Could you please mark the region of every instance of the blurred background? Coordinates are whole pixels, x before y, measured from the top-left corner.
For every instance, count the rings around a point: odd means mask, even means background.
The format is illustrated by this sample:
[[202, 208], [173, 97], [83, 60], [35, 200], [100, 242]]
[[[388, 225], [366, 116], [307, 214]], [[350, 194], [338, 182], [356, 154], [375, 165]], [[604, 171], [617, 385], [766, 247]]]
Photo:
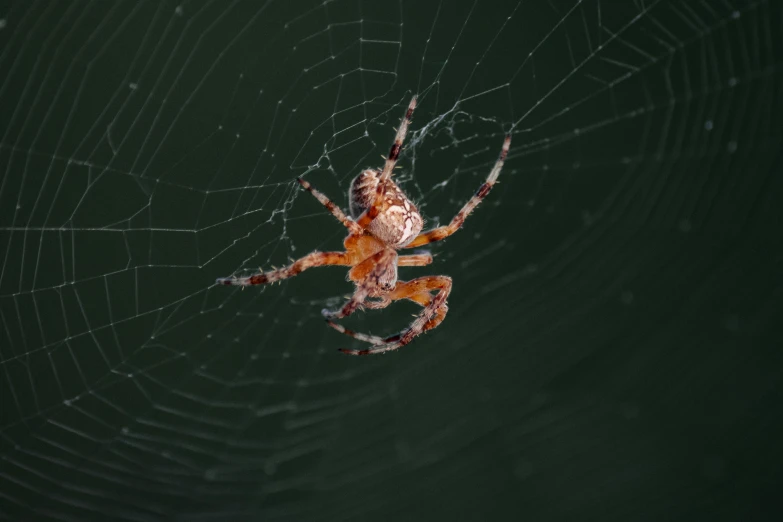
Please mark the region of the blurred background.
[[[0, 520], [603, 520], [779, 520], [781, 479], [783, 252], [781, 246], [783, 5], [772, 1], [360, 1], [39, 1], [0, 4]], [[441, 273], [454, 278], [449, 315], [441, 326], [388, 356], [350, 358], [336, 352], [362, 344], [325, 327], [320, 312], [353, 291], [341, 267], [317, 268], [275, 286], [244, 289], [214, 286], [214, 279], [279, 266], [314, 250], [338, 250], [346, 231], [294, 182], [301, 175], [346, 209], [349, 182], [363, 168], [381, 165], [411, 95], [420, 99], [395, 178], [419, 205], [430, 227], [447, 223], [487, 176], [507, 132], [514, 140], [498, 185], [454, 237], [430, 247], [436, 261], [427, 268], [402, 268], [401, 279]], [[359, 331], [389, 336], [408, 325], [416, 306], [398, 303], [382, 311], [360, 312], [343, 323]]]

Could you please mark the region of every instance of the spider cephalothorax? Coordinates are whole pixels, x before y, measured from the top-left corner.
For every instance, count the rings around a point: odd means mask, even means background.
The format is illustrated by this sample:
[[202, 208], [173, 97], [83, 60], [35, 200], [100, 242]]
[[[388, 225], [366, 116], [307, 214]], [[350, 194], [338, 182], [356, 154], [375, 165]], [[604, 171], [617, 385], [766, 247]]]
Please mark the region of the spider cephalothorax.
[[[345, 353], [353, 355], [384, 353], [408, 344], [417, 336], [439, 325], [445, 317], [448, 310], [446, 302], [452, 286], [451, 278], [444, 276], [426, 276], [408, 281], [398, 281], [397, 266], [424, 266], [432, 263], [432, 256], [428, 253], [399, 256], [397, 251], [406, 248], [413, 248], [444, 239], [458, 230], [470, 213], [488, 193], [497, 180], [510, 146], [511, 136], [506, 136], [498, 159], [486, 180], [448, 225], [436, 228], [422, 234], [423, 220], [417, 208], [391, 178], [392, 173], [400, 152], [417, 100], [414, 95], [402, 120], [383, 170], [366, 169], [354, 179], [349, 190], [349, 205], [352, 218], [347, 217], [335, 204], [300, 178], [296, 180], [326, 207], [350, 232], [344, 242], [345, 252], [313, 252], [285, 267], [240, 278], [219, 278], [216, 283], [224, 285], [254, 285], [270, 283], [293, 276], [309, 268], [326, 265], [352, 266], [347, 278], [356, 284], [356, 289], [349, 301], [337, 311], [322, 310], [331, 327], [356, 339], [373, 344], [372, 348], [361, 350], [340, 350]], [[408, 299], [421, 305], [423, 310], [406, 330], [393, 336], [384, 338], [353, 332], [330, 320], [348, 316], [359, 308], [380, 309], [399, 299]]]

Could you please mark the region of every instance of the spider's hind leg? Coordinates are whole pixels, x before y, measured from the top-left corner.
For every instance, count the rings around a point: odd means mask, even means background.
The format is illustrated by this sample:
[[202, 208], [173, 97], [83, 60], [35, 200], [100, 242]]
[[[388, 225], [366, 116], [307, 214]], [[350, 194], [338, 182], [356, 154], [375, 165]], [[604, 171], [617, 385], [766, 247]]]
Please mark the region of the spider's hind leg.
[[306, 190], [312, 194], [330, 213], [347, 228], [351, 234], [358, 235], [363, 235], [363, 228], [358, 224], [344, 214], [340, 208], [325, 195], [312, 187], [309, 183], [301, 178], [297, 178], [297, 182]]
[[355, 220], [364, 230], [377, 217], [380, 212], [387, 185], [386, 181], [390, 179], [403, 145], [411, 119], [417, 103], [417, 96], [414, 95], [410, 101], [405, 113], [401, 121], [383, 169], [380, 174], [375, 196], [373, 203]]

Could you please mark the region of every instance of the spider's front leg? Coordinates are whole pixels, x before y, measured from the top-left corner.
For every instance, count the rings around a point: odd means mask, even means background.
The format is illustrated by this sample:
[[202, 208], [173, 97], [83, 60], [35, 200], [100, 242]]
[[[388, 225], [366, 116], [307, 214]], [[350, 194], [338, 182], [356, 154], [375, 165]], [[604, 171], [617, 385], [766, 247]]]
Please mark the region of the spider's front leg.
[[315, 251], [295, 261], [291, 265], [268, 272], [261, 272], [245, 277], [229, 277], [216, 279], [216, 283], [220, 285], [235, 286], [242, 286], [268, 284], [295, 276], [307, 269], [318, 266], [333, 265], [352, 266], [354, 262], [353, 256], [347, 252], [319, 252]]
[[[339, 351], [349, 355], [363, 355], [380, 354], [395, 350], [409, 343], [416, 337], [429, 330], [438, 326], [445, 318], [449, 308], [446, 303], [452, 287], [452, 279], [446, 276], [426, 276], [404, 283], [400, 283], [389, 296], [393, 300], [408, 298], [422, 305], [424, 309], [413, 323], [404, 331], [384, 339], [374, 336], [357, 333], [330, 322], [330, 326], [343, 333], [362, 341], [368, 342], [374, 345], [372, 348], [361, 350], [340, 349]], [[434, 297], [430, 295], [430, 291], [439, 291]]]
[[[368, 309], [381, 309], [386, 307], [395, 300], [402, 299], [409, 299], [425, 307], [429, 305], [432, 299], [426, 282], [427, 278], [419, 279], [409, 282], [399, 282], [391, 293], [382, 296], [376, 301], [365, 300], [361, 306]], [[386, 338], [361, 333], [348, 329], [337, 323], [327, 320], [328, 325], [339, 332], [361, 341], [377, 345], [392, 343], [400, 340], [401, 334], [397, 334]], [[431, 253], [425, 251], [413, 255], [399, 256], [397, 260], [397, 266], [425, 266], [430, 264], [433, 260]], [[425, 327], [425, 331], [435, 327], [443, 320], [435, 318]]]

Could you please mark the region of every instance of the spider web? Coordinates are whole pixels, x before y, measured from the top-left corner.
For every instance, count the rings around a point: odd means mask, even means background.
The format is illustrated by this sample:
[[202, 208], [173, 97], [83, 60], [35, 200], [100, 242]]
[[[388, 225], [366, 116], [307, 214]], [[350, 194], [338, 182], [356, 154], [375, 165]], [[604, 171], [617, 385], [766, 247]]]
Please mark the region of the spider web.
[[[7, 520], [509, 519], [677, 519], [710, 512], [712, 519], [765, 518], [780, 474], [778, 445], [780, 356], [772, 353], [774, 310], [780, 310], [781, 11], [779, 2], [734, 0], [690, 2], [637, 1], [381, 2], [104, 2], [19, 2], [0, 8], [0, 256], [0, 518]], [[429, 226], [446, 223], [484, 180], [507, 132], [514, 138], [499, 184], [455, 236], [431, 248], [436, 262], [425, 269], [401, 269], [402, 279], [441, 273], [455, 278], [449, 316], [440, 328], [387, 357], [347, 358], [334, 350], [359, 344], [323, 326], [320, 309], [337, 306], [351, 289], [341, 268], [319, 268], [272, 287], [242, 290], [214, 286], [215, 278], [278, 266], [313, 250], [338, 250], [346, 231], [294, 182], [301, 175], [345, 209], [348, 183], [362, 168], [379, 165], [412, 94], [420, 99], [395, 178], [420, 206]], [[409, 323], [417, 308], [401, 303], [344, 321], [357, 330], [390, 335]]]

